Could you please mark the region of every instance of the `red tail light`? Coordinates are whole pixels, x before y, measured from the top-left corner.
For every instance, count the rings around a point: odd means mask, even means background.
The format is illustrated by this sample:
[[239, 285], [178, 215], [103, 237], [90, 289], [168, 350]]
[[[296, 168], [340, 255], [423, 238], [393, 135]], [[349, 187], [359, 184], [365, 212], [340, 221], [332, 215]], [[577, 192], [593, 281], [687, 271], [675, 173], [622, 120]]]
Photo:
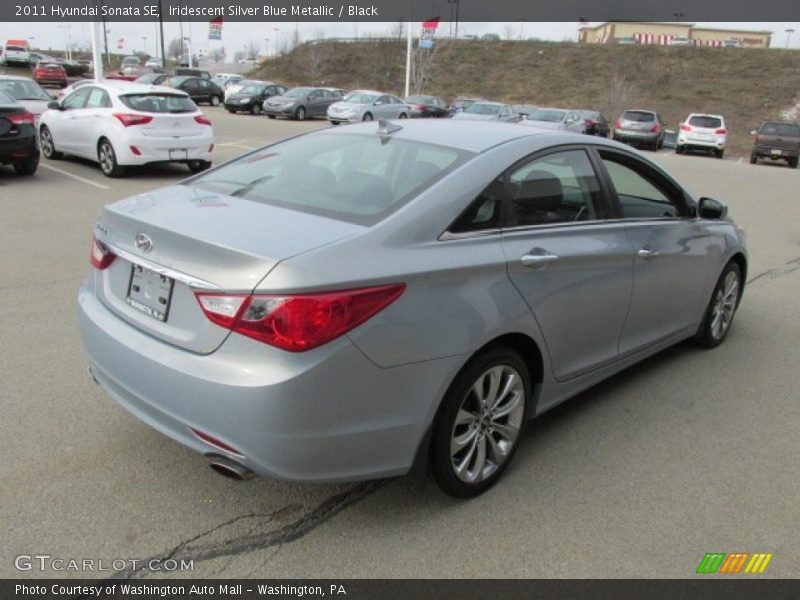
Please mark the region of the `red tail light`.
[[90, 262], [92, 266], [100, 270], [104, 270], [112, 263], [116, 256], [111, 252], [100, 242], [95, 238], [93, 238], [90, 256]]
[[270, 345], [292, 352], [306, 351], [324, 344], [350, 331], [385, 308], [399, 297], [405, 291], [405, 283], [365, 288], [322, 293], [291, 295], [229, 295], [198, 292], [195, 296], [208, 319], [220, 326]]
[[715, 134], [718, 134], [723, 135], [727, 133], [726, 129], [722, 128], [718, 128], [720, 129], [715, 130]]
[[594, 120], [590, 119], [585, 119], [585, 125], [588, 126], [593, 126], [597, 124], [598, 122]]
[[114, 116], [126, 127], [146, 124], [152, 122], [153, 117], [149, 115], [144, 115], [124, 113], [115, 113]]
[[657, 124], [653, 126], [650, 131], [653, 133], [658, 133], [660, 130], [659, 124], [658, 126]]
[[14, 114], [6, 116], [6, 117], [12, 124], [19, 125], [25, 124], [34, 125], [34, 115], [26, 112], [27, 113], [22, 113]]
[[421, 104], [418, 104], [413, 107], [417, 110], [423, 111], [424, 109], [425, 111], [426, 106]]
[[622, 126], [620, 121], [618, 120], [616, 120], [614, 125], [615, 129], [622, 129]]
[[211, 126], [212, 124], [210, 120], [204, 115], [199, 115], [194, 117], [194, 120], [199, 124]]
[[683, 131], [689, 132], [692, 131], [692, 127], [690, 125], [684, 124], [680, 126], [680, 130]]

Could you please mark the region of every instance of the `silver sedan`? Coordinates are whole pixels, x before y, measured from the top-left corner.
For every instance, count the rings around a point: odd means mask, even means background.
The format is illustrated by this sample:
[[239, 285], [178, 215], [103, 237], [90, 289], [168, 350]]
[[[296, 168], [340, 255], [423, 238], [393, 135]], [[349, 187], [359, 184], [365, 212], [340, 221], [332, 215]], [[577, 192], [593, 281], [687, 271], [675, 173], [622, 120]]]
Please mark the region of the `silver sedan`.
[[411, 111], [409, 105], [396, 96], [377, 91], [363, 90], [351, 91], [343, 100], [331, 105], [327, 111], [327, 118], [334, 125], [350, 122], [370, 121], [378, 118], [391, 119], [407, 119]]
[[345, 481], [401, 475], [426, 465], [443, 491], [462, 498], [479, 494], [495, 483], [511, 462], [528, 421], [579, 392], [641, 360], [689, 337], [705, 348], [720, 345], [729, 333], [748, 270], [743, 235], [719, 200], [693, 198], [668, 173], [636, 151], [614, 141], [497, 123], [407, 120], [330, 128], [269, 145], [183, 182], [105, 206], [95, 226], [90, 272], [78, 295], [82, 339], [94, 379], [122, 406], [156, 429], [206, 456], [214, 470], [238, 480], [259, 475], [302, 481]]
[[527, 114], [520, 124], [559, 131], [568, 131], [578, 133], [586, 133], [585, 122], [581, 115], [580, 111], [554, 108], [536, 108]]

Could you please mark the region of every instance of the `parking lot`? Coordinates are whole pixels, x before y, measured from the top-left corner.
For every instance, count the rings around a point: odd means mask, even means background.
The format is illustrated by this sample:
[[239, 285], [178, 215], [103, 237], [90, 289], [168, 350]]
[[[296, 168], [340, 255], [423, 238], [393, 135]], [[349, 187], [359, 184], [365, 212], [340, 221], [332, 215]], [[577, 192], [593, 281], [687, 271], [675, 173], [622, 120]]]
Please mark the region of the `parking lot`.
[[[21, 554], [107, 561], [168, 557], [195, 561], [193, 575], [201, 577], [690, 577], [706, 552], [773, 552], [765, 577], [797, 577], [800, 558], [797, 500], [800, 496], [800, 401], [800, 301], [800, 172], [782, 165], [750, 165], [734, 157], [724, 160], [662, 152], [652, 155], [695, 193], [727, 201], [733, 218], [747, 230], [750, 260], [744, 299], [726, 343], [711, 352], [681, 344], [591, 389], [535, 421], [502, 483], [473, 501], [456, 501], [441, 494], [432, 483], [407, 478], [358, 484], [300, 485], [259, 478], [238, 484], [211, 472], [205, 459], [152, 430], [116, 405], [87, 375], [77, 329], [76, 291], [87, 271], [91, 225], [103, 204], [180, 180], [189, 174], [183, 166], [141, 168], [118, 180], [105, 179], [96, 165], [73, 159], [42, 162], [34, 178], [19, 178], [8, 168], [0, 169], [0, 312], [0, 353], [3, 459], [0, 464], [3, 539], [0, 577], [111, 576], [114, 570], [90, 573], [16, 570], [13, 558]], [[227, 114], [222, 108], [202, 108], [215, 124], [217, 163], [265, 143], [328, 125], [324, 121], [296, 122]], [[127, 572], [123, 575], [178, 576], [182, 573]]]

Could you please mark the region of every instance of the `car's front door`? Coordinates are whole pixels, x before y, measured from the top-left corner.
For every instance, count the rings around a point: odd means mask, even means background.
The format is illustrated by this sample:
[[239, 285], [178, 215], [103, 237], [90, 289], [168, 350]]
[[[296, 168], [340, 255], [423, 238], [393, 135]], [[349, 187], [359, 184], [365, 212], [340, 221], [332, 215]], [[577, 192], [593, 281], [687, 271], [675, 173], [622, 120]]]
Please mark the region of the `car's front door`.
[[82, 115], [90, 89], [86, 87], [82, 87], [72, 93], [61, 102], [62, 109], [55, 117], [50, 125], [55, 146], [60, 151], [64, 151], [78, 154], [82, 130], [81, 131]]
[[508, 188], [502, 238], [509, 276], [528, 304], [544, 335], [554, 377], [563, 381], [590, 371], [615, 360], [618, 355], [618, 343], [629, 307], [632, 284], [631, 247], [625, 232], [625, 223], [607, 219], [614, 211], [601, 187], [590, 153], [582, 147], [572, 147], [529, 158], [510, 170], [506, 179]]
[[93, 160], [98, 160], [97, 143], [102, 135], [102, 131], [107, 118], [112, 116], [111, 101], [106, 91], [101, 88], [87, 85], [88, 95], [84, 108], [75, 111], [76, 118], [74, 122], [77, 129], [75, 139], [74, 152], [78, 155]]
[[633, 250], [633, 264], [634, 284], [630, 310], [620, 342], [620, 353], [628, 353], [658, 342], [695, 326], [704, 306], [709, 265], [709, 256], [716, 241], [708, 234], [702, 221], [695, 218], [687, 196], [677, 184], [654, 167], [626, 152], [608, 149], [598, 149], [612, 193], [617, 198], [617, 208], [626, 225], [627, 235]]

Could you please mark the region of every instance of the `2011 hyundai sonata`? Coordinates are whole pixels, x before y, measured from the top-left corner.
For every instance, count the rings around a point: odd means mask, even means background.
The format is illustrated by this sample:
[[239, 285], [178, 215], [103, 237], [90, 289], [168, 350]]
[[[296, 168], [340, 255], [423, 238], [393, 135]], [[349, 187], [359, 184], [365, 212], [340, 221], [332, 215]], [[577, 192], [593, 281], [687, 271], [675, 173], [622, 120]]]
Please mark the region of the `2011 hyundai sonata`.
[[79, 291], [81, 330], [93, 377], [116, 401], [157, 430], [208, 456], [216, 470], [242, 479], [255, 473], [294, 481], [343, 481], [402, 475], [424, 464], [443, 491], [460, 497], [478, 494], [494, 483], [513, 459], [527, 421], [587, 387], [679, 341], [693, 337], [709, 348], [725, 340], [741, 296], [747, 265], [743, 236], [720, 202], [707, 198], [695, 201], [669, 174], [634, 150], [612, 141], [507, 124], [406, 120], [327, 129], [267, 146], [177, 185], [128, 198], [105, 207], [95, 227], [90, 275]]

